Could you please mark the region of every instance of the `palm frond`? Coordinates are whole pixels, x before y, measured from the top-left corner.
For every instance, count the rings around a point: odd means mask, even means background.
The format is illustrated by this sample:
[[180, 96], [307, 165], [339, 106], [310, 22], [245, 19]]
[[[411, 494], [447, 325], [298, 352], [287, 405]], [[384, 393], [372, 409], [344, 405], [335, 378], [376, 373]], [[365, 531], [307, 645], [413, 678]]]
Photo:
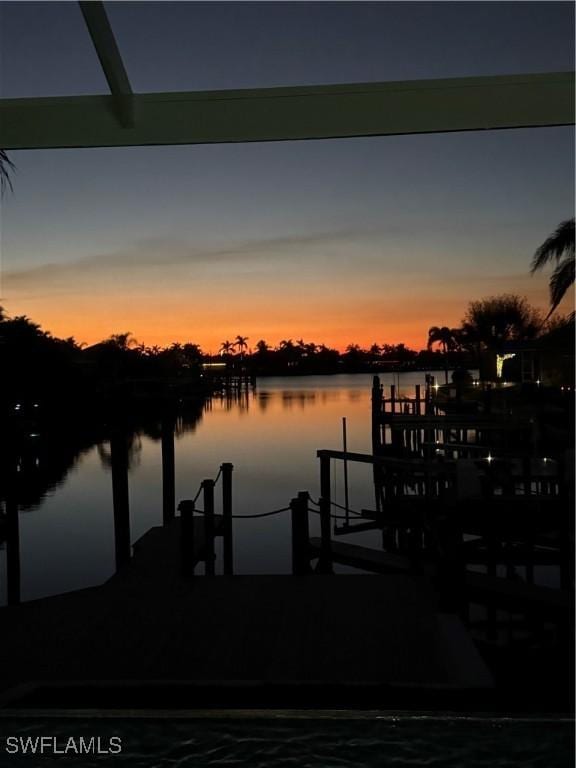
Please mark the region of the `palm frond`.
[[551, 307], [548, 318], [558, 306], [566, 293], [574, 283], [575, 279], [575, 262], [574, 253], [572, 253], [572, 258], [568, 257], [559, 263], [550, 279], [550, 295]]
[[15, 171], [15, 166], [8, 156], [5, 150], [0, 150], [0, 194], [4, 193], [7, 187], [12, 191], [13, 187], [11, 177], [11, 172]]
[[532, 274], [552, 260], [558, 261], [564, 256], [570, 257], [574, 258], [575, 248], [575, 219], [573, 218], [561, 223], [554, 232], [544, 242], [536, 251], [532, 261], [531, 272]]

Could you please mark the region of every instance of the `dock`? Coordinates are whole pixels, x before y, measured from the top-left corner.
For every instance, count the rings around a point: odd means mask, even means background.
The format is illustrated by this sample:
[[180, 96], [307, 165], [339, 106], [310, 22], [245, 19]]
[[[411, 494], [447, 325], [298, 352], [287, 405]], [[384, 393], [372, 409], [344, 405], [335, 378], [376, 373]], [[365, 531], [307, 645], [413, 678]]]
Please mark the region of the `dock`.
[[[441, 415], [429, 388], [398, 408], [395, 390], [387, 400], [376, 381], [373, 391], [374, 450], [368, 454], [319, 449], [320, 497], [302, 491], [278, 509], [235, 515], [232, 490], [233, 464], [223, 462], [215, 477], [202, 480], [195, 496], [175, 504], [174, 441], [169, 420], [162, 432], [163, 524], [152, 528], [131, 546], [126, 441], [118, 434], [110, 441], [117, 572], [101, 586], [20, 604], [18, 518], [15, 500], [6, 506], [8, 607], [0, 609], [0, 625], [4, 640], [0, 655], [0, 709], [124, 707], [196, 709], [210, 707], [329, 707], [418, 710], [564, 712], [572, 708], [574, 521], [570, 508], [570, 464], [565, 455], [492, 454], [497, 426], [494, 415]], [[234, 575], [233, 520], [290, 514], [292, 575]], [[373, 509], [353, 509], [346, 490], [343, 506], [332, 497], [334, 462], [364, 464], [372, 468], [375, 492]], [[341, 537], [371, 531], [368, 547]], [[554, 572], [555, 579], [542, 583], [538, 567]], [[310, 534], [314, 519], [321, 536]]]
[[[174, 681], [180, 706], [199, 707], [216, 691], [242, 691], [246, 703], [272, 689], [283, 702], [308, 706], [310, 691], [321, 693], [354, 690], [356, 699], [385, 707], [404, 700], [407, 688], [416, 704], [419, 690], [427, 700], [435, 690], [439, 696], [493, 689], [493, 679], [457, 616], [439, 611], [435, 595], [427, 584], [407, 572], [376, 576], [186, 576], [182, 575], [180, 517], [149, 531], [134, 546], [133, 560], [102, 586], [0, 609], [4, 640], [0, 657], [1, 705], [8, 707], [35, 705], [49, 689], [54, 700], [73, 708], [81, 704], [82, 691], [90, 689], [132, 691], [135, 708], [138, 686], [164, 687]], [[200, 559], [203, 548], [203, 520], [194, 517], [196, 556]]]

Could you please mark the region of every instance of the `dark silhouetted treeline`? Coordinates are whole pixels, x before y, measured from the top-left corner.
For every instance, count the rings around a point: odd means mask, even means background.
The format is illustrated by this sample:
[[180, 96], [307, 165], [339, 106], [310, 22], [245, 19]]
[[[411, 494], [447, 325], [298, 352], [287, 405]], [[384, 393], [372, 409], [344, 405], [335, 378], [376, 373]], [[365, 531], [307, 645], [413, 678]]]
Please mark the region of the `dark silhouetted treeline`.
[[206, 355], [197, 343], [174, 343], [166, 347], [149, 347], [139, 343], [128, 333], [115, 334], [97, 344], [87, 347], [76, 342], [74, 338], [58, 339], [25, 316], [10, 318], [0, 308], [0, 404], [30, 401], [73, 408], [114, 399], [118, 402], [140, 400], [148, 405], [156, 399], [200, 397], [210, 392], [213, 377], [223, 371], [244, 373], [251, 376], [399, 371], [445, 369], [447, 381], [449, 369], [477, 368], [482, 355], [487, 351], [497, 351], [510, 342], [533, 341], [541, 347], [553, 344], [569, 348], [574, 326], [573, 317], [545, 321], [522, 297], [505, 294], [471, 302], [459, 327], [434, 326], [429, 329], [427, 348], [416, 351], [403, 344], [374, 343], [368, 349], [352, 343], [342, 352], [324, 345], [299, 339], [284, 339], [274, 347], [261, 338], [251, 347], [249, 337], [239, 335], [232, 341], [224, 341], [217, 355]]

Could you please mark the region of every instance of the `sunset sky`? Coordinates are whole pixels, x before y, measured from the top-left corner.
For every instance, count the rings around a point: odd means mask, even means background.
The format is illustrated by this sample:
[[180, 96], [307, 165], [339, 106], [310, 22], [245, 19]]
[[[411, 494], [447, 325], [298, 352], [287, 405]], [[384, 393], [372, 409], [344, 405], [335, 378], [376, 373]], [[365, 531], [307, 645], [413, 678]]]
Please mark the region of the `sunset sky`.
[[[520, 293], [542, 309], [547, 305], [547, 273], [529, 277], [532, 252], [560, 222], [574, 214], [574, 155], [572, 127], [488, 132], [262, 144], [15, 152], [14, 194], [6, 194], [2, 206], [0, 302], [11, 315], [26, 314], [55, 334], [91, 344], [115, 332], [131, 331], [138, 341], [151, 345], [190, 340], [215, 353], [223, 340], [240, 334], [274, 344], [283, 338], [301, 338], [343, 348], [349, 343], [399, 343], [424, 347], [429, 325], [458, 325], [469, 301], [502, 292]], [[573, 70], [573, 4], [569, 3], [112, 3], [106, 5], [135, 92], [394, 80]], [[76, 3], [1, 3], [1, 97], [106, 93], [106, 84]]]

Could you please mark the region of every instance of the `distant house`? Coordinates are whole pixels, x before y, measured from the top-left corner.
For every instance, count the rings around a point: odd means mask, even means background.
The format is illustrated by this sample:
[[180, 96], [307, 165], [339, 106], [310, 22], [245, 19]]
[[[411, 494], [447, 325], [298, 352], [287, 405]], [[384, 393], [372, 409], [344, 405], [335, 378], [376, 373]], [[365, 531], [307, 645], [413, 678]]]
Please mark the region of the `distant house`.
[[569, 326], [551, 332], [537, 339], [525, 342], [517, 341], [504, 343], [494, 355], [493, 369], [495, 374], [494, 381], [505, 381], [519, 383], [540, 383], [545, 386], [565, 386], [574, 387], [574, 367], [575, 363], [574, 344], [574, 328]]
[[495, 354], [495, 380], [519, 383], [527, 383], [540, 381], [542, 376], [541, 367], [540, 350], [535, 340], [529, 341], [512, 341], [503, 343], [500, 348]]

